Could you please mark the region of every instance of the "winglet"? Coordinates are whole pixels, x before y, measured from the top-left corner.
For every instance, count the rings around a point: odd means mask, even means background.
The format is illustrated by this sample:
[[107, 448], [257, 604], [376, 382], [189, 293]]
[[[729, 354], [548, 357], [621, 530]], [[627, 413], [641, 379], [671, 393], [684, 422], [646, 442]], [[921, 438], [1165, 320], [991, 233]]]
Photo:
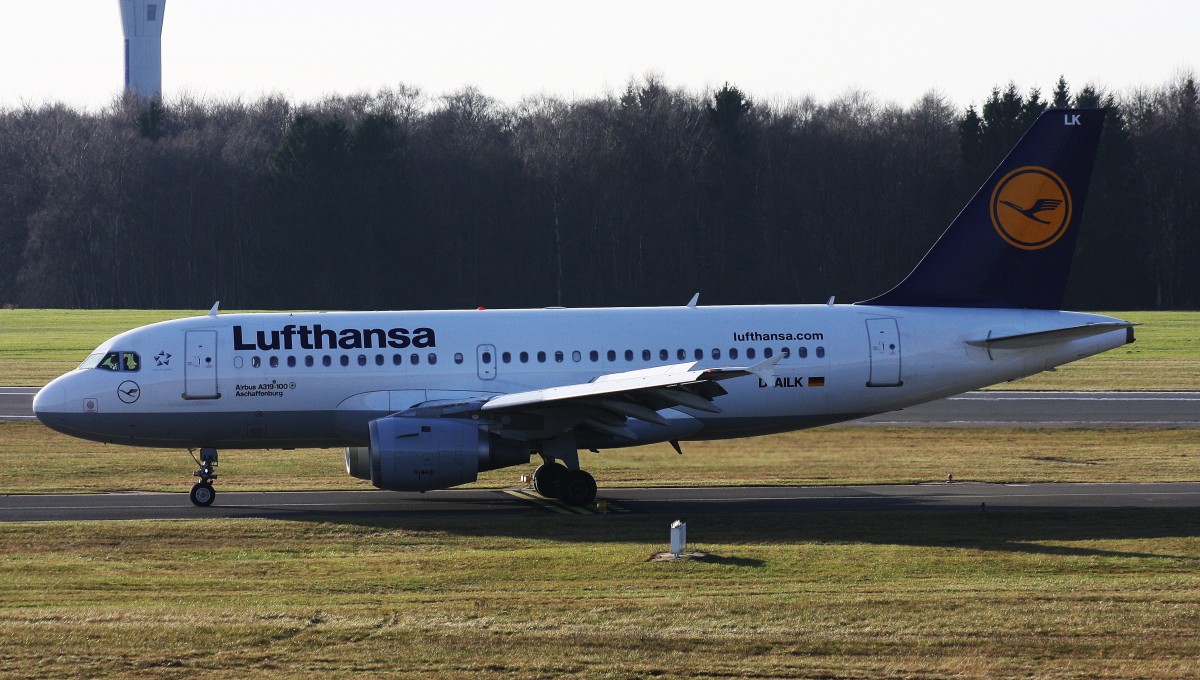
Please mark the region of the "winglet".
[[219, 309], [220, 301], [216, 301], [212, 308], [211, 308], [207, 316], [213, 317], [217, 317]]
[[775, 367], [783, 358], [783, 354], [777, 354], [770, 358], [766, 359], [751, 366], [747, 369], [749, 372], [762, 378], [773, 377]]
[[692, 297], [686, 306], [689, 308], [696, 308], [700, 294], [697, 291]]

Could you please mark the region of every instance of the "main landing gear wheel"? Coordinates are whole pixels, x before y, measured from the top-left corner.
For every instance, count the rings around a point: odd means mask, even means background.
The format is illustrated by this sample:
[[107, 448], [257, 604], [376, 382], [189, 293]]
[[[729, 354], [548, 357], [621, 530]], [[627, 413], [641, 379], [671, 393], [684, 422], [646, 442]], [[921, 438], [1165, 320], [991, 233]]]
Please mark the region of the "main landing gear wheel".
[[559, 498], [568, 505], [583, 507], [590, 505], [595, 499], [597, 492], [597, 485], [595, 479], [586, 470], [566, 470], [559, 482]]
[[[212, 482], [217, 478], [214, 470], [218, 462], [218, 453], [216, 449], [210, 448], [201, 448], [199, 461], [197, 459], [198, 469], [192, 474], [200, 480], [191, 488], [190, 499], [196, 506], [207, 507], [211, 505], [215, 499], [215, 493]], [[193, 452], [189, 448], [189, 453]]]
[[541, 464], [533, 473], [533, 484], [536, 491], [545, 498], [558, 498], [559, 484], [567, 470], [565, 466], [556, 462]]
[[211, 483], [202, 481], [195, 484], [192, 488], [190, 494], [190, 499], [196, 506], [207, 507], [211, 505], [215, 499], [215, 492]]

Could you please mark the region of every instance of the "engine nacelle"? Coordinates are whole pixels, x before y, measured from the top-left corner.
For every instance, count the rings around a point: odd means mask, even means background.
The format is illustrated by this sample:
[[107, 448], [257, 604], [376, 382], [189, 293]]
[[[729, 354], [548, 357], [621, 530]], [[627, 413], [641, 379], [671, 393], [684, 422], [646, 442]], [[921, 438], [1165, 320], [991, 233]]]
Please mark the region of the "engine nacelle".
[[476, 481], [479, 472], [529, 463], [531, 452], [527, 443], [502, 439], [490, 434], [485, 425], [471, 419], [384, 417], [369, 422], [371, 447], [346, 447], [346, 471], [355, 478], [369, 479], [376, 488], [400, 491], [421, 491], [447, 488]]

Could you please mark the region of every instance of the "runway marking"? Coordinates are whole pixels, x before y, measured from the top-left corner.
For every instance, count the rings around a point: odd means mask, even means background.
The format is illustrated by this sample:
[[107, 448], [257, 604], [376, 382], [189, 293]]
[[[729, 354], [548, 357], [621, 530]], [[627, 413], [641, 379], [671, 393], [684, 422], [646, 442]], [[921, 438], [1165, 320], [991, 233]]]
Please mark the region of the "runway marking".
[[[1128, 497], [1169, 496], [1196, 496], [1196, 492], [1134, 492], [1121, 493], [1116, 492], [1100, 493], [1063, 493], [993, 494], [982, 493], [978, 494], [888, 494], [805, 496], [755, 496], [753, 501], [819, 501], [842, 500], [885, 500], [929, 499], [933, 500], [950, 499], [998, 499], [1027, 498], [1098, 497], [1110, 496], [1119, 498]], [[642, 503], [704, 502], [721, 503], [745, 502], [746, 498], [676, 497], [669, 499], [651, 498], [639, 499], [635, 502]]]
[[1104, 397], [1082, 396], [1006, 396], [1000, 397], [960, 396], [944, 398], [948, 401], [1080, 401], [1153, 402], [1170, 402], [1174, 401], [1185, 402], [1200, 401], [1200, 397]]

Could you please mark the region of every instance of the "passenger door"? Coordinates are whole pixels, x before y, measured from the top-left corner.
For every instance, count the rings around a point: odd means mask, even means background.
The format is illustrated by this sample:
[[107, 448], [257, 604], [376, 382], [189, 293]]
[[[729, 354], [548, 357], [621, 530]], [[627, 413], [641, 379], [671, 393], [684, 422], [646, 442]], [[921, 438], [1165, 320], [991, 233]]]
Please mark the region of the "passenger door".
[[901, 348], [897, 322], [895, 318], [866, 319], [867, 330], [869, 338], [870, 374], [867, 387], [898, 386], [902, 385], [901, 372]]
[[217, 384], [217, 332], [213, 330], [186, 331], [185, 378], [184, 399], [216, 399], [220, 397]]

